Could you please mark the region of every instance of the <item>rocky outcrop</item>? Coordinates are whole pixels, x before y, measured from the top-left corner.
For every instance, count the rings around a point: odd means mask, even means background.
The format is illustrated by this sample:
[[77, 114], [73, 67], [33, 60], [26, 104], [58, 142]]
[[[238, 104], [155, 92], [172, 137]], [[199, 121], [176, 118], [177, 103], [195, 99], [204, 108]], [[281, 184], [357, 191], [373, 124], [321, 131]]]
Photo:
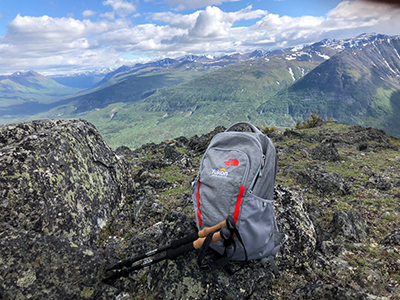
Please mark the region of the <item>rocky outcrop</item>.
[[0, 214], [2, 220], [6, 220], [10, 226], [66, 239], [79, 245], [92, 245], [96, 242], [100, 231], [110, 217], [132, 191], [133, 186], [127, 176], [127, 164], [116, 156], [110, 147], [106, 145], [97, 131], [92, 125], [83, 121], [59, 120], [55, 121], [40, 121], [11, 125], [7, 125], [0, 127], [1, 154], [0, 159], [2, 208]]
[[[197, 265], [197, 251], [188, 252], [174, 260], [166, 260], [131, 273], [128, 277], [105, 283], [106, 269], [121, 260], [150, 251], [196, 231], [190, 194], [191, 182], [195, 178], [201, 158], [211, 138], [224, 129], [220, 127], [207, 135], [172, 139], [159, 144], [147, 144], [135, 150], [120, 146], [115, 152], [106, 144], [93, 126], [82, 120], [47, 120], [0, 126], [0, 295], [0, 299], [256, 299], [381, 299], [400, 296], [398, 277], [400, 270], [398, 217], [399, 213], [399, 141], [378, 130], [354, 127], [333, 131], [335, 124], [300, 131], [272, 132], [279, 158], [277, 182], [273, 199], [278, 228], [289, 237], [275, 261], [282, 274], [276, 277], [269, 265], [254, 261], [245, 263], [231, 262], [228, 271], [202, 272]], [[210, 259], [216, 254], [209, 252], [206, 257]]]
[[48, 120], [0, 126], [0, 221], [0, 254], [2, 267], [0, 274], [3, 299], [49, 299], [92, 298], [96, 295], [118, 295], [114, 289], [98, 283], [99, 271], [107, 260], [95, 249], [102, 229], [133, 192], [133, 185], [126, 162], [118, 158], [92, 125], [82, 120]]

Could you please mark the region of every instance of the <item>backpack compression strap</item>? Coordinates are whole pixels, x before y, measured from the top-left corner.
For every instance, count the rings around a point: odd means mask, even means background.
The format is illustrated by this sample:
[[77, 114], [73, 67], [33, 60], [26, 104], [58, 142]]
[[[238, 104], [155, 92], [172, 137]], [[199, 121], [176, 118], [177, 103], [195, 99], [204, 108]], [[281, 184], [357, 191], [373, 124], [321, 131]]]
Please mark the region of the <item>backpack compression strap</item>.
[[273, 270], [276, 276], [280, 274], [280, 272], [277, 266], [276, 266], [274, 258], [276, 257], [281, 248], [283, 244], [287, 241], [288, 237], [286, 234], [275, 232], [274, 235], [274, 240], [275, 246], [271, 252], [270, 255], [262, 259], [261, 262], [265, 267], [268, 261]]

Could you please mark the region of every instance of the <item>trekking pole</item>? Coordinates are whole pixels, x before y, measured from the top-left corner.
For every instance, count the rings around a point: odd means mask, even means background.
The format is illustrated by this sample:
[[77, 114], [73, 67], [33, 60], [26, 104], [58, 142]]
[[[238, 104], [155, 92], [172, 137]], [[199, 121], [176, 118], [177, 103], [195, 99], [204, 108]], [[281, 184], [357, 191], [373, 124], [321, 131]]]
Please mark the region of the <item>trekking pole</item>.
[[124, 267], [130, 267], [134, 263], [147, 257], [149, 257], [162, 252], [166, 251], [170, 249], [176, 249], [181, 246], [195, 241], [200, 238], [205, 238], [209, 234], [218, 230], [223, 227], [230, 228], [226, 225], [229, 224], [229, 220], [227, 219], [211, 227], [207, 227], [201, 230], [197, 233], [192, 234], [185, 237], [181, 239], [172, 241], [170, 244], [161, 247], [150, 251], [140, 255], [127, 259], [120, 262], [105, 271], [109, 271], [117, 269], [121, 269]]
[[[120, 270], [116, 272], [110, 276], [104, 279], [103, 282], [111, 281], [117, 279], [121, 277], [126, 277], [132, 272], [166, 259], [174, 260], [181, 255], [191, 251], [195, 249], [200, 249], [207, 237], [201, 237], [194, 241], [180, 246], [176, 248], [169, 248], [166, 253], [163, 254], [152, 259], [146, 257], [150, 256], [161, 251], [159, 250], [169, 246], [166, 246], [156, 249], [158, 252], [152, 251], [138, 257], [146, 258], [142, 263]], [[220, 231], [212, 235], [211, 243], [215, 243], [221, 240], [226, 240], [230, 238], [231, 234], [230, 230], [223, 226]], [[107, 270], [107, 271], [115, 269], [116, 265], [112, 268]], [[154, 254], [147, 255], [151, 252]], [[134, 259], [138, 260], [137, 257]], [[122, 265], [121, 263], [117, 265]]]

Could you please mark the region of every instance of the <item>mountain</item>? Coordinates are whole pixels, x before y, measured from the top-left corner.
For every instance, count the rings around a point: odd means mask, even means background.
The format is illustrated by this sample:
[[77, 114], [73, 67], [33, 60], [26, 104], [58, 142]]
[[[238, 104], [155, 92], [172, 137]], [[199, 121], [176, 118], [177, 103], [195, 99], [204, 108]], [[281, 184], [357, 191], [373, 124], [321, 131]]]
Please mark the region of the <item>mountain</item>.
[[[64, 99], [57, 104], [41, 108], [42, 113], [34, 118], [52, 118], [61, 116], [66, 117], [79, 117], [91, 110], [103, 108], [113, 103], [120, 102], [135, 102], [144, 98], [165, 87], [178, 84], [212, 71], [229, 66], [248, 61], [272, 57], [288, 53], [287, 60], [310, 61], [320, 62], [328, 58], [333, 53], [338, 51], [326, 47], [322, 48], [318, 45], [312, 46], [305, 47], [301, 52], [294, 48], [290, 48], [277, 51], [272, 51], [266, 52], [259, 50], [244, 54], [236, 53], [229, 54], [218, 57], [189, 55], [175, 59], [167, 58], [156, 61], [130, 66], [123, 66], [106, 74], [96, 85], [68, 99]], [[75, 80], [79, 78], [86, 78], [90, 83], [92, 76], [99, 75], [99, 71], [94, 73], [90, 73], [66, 75], [62, 77], [51, 77], [59, 82], [76, 86]]]
[[91, 88], [100, 82], [104, 78], [103, 77], [114, 70], [107, 68], [99, 70], [91, 71], [86, 71], [70, 74], [57, 75], [53, 75], [47, 76], [50, 78], [63, 85], [75, 88], [86, 89]]
[[[254, 60], [242, 55], [234, 54], [230, 56], [238, 62], [213, 71], [183, 83], [162, 89], [138, 102], [116, 103], [106, 108], [89, 114], [85, 117], [97, 126], [109, 143], [116, 147], [124, 144], [136, 148], [140, 142], [165, 140], [173, 133], [187, 136], [211, 130], [217, 124], [228, 125], [236, 121], [247, 120], [263, 125], [283, 127], [294, 127], [297, 122], [305, 119], [314, 111], [320, 111], [322, 118], [333, 118], [345, 123], [379, 127], [394, 135], [400, 135], [397, 116], [399, 112], [399, 69], [400, 60], [399, 37], [390, 37], [382, 35], [365, 34], [353, 39], [337, 41], [328, 39], [306, 47], [280, 50], [273, 53], [256, 52]], [[229, 60], [228, 55], [218, 60]]]
[[[186, 57], [179, 60], [169, 60], [132, 68], [126, 67], [106, 76], [103, 84], [129, 76], [136, 76], [137, 72], [142, 72], [161, 64], [168, 64], [168, 69], [180, 69], [183, 65], [186, 70], [195, 71], [198, 76], [190, 80], [186, 77], [182, 83], [156, 90], [151, 94], [138, 101], [124, 101], [124, 97], [117, 97], [122, 102], [111, 104], [105, 108], [90, 113], [83, 118], [95, 123], [109, 143], [115, 147], [122, 145], [139, 146], [139, 142], [167, 139], [173, 132], [188, 136], [211, 130], [218, 122], [226, 126], [234, 121], [243, 120], [259, 120], [256, 111], [257, 107], [282, 89], [292, 84], [331, 56], [341, 51], [334, 47], [323, 46], [316, 44], [298, 49], [294, 48], [271, 52], [256, 51], [246, 54], [235, 53], [216, 58], [202, 57]], [[156, 127], [160, 130], [155, 132], [151, 129]], [[293, 123], [291, 118], [288, 122]]]
[[37, 113], [51, 106], [51, 104], [59, 101], [68, 95], [69, 97], [74, 93], [78, 92], [80, 89], [73, 88], [62, 85], [53, 80], [34, 71], [30, 71], [28, 72], [17, 72], [11, 75], [6, 75], [0, 76], [0, 116], [11, 115], [27, 115]]
[[[400, 37], [391, 37], [381, 36], [371, 36], [357, 39], [351, 43], [344, 43], [345, 49], [321, 64], [292, 85], [279, 92], [267, 102], [258, 108], [262, 115], [269, 116], [273, 114], [287, 114], [294, 120], [299, 120], [310, 115], [311, 110], [320, 111], [321, 116], [334, 119], [344, 123], [376, 127], [381, 128], [393, 135], [400, 135], [400, 122], [398, 118], [400, 114], [400, 103], [399, 99], [400, 91]], [[278, 122], [277, 126], [286, 125]]]
[[253, 119], [257, 117], [255, 113], [258, 106], [285, 86], [289, 86], [294, 81], [317, 66], [320, 62], [289, 60], [278, 57], [269, 59], [264, 58], [233, 64], [223, 68], [219, 68], [188, 81], [159, 90], [142, 100], [136, 102], [118, 103], [113, 104], [104, 109], [89, 113], [85, 118], [96, 125], [110, 144], [114, 146], [127, 145], [134, 147], [145, 141], [158, 141], [169, 138], [172, 133], [188, 136], [211, 130], [217, 124], [227, 125], [235, 121]]
[[[227, 125], [238, 120], [250, 120], [260, 125], [291, 127], [308, 117], [311, 112], [319, 110], [322, 118], [333, 118], [344, 123], [378, 127], [394, 135], [399, 135], [399, 122], [397, 116], [399, 109], [399, 37], [376, 34], [363, 34], [357, 37], [341, 40], [326, 39], [314, 44], [271, 51], [259, 50], [244, 54], [232, 53], [217, 57], [191, 55], [178, 58], [167, 58], [152, 62], [121, 67], [108, 73], [94, 86], [70, 97], [65, 97], [56, 102], [37, 106], [33, 100], [30, 104], [36, 108], [34, 116], [26, 111], [23, 119], [64, 118], [84, 118], [94, 123], [113, 147], [124, 145], [137, 148], [142, 142], [157, 142], [178, 135], [188, 136], [209, 131], [218, 124]], [[1, 113], [10, 115], [20, 113], [14, 105]]]

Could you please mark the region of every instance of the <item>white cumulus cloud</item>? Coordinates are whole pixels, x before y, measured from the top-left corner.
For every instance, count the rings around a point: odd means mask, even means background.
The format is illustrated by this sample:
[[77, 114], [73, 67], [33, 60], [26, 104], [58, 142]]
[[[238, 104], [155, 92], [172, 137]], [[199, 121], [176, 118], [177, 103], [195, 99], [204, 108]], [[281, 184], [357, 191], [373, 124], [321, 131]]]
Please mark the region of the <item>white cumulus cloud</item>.
[[123, 17], [125, 17], [131, 14], [136, 11], [136, 6], [134, 5], [130, 2], [122, 0], [107, 0], [102, 2], [102, 4], [105, 6], [111, 6], [114, 11], [114, 12]]
[[86, 18], [96, 15], [96, 12], [91, 10], [86, 10], [82, 12], [82, 15], [85, 19]]
[[[48, 16], [35, 17], [17, 15], [8, 25], [6, 34], [0, 37], [0, 73], [33, 69], [39, 71], [53, 69], [99, 68], [111, 66], [115, 63], [130, 63], [124, 58], [131, 57], [148, 58], [173, 57], [189, 54], [206, 54], [217, 55], [229, 52], [239, 52], [244, 53], [258, 49], [269, 50], [315, 42], [325, 38], [345, 38], [355, 36], [361, 33], [374, 31], [378, 33], [397, 34], [400, 27], [400, 7], [358, 0], [344, 1], [324, 16], [317, 17], [311, 16], [292, 17], [273, 14], [265, 10], [256, 10], [251, 6], [232, 12], [226, 12], [216, 6], [211, 6], [189, 13], [164, 12], [148, 13], [146, 23], [135, 25], [129, 20], [139, 13], [133, 2], [118, 0], [103, 0], [103, 4], [112, 9], [104, 14], [96, 13], [98, 20], [88, 19], [96, 14], [89, 10], [83, 12], [83, 20], [71, 18], [55, 18]], [[200, 5], [199, 1], [169, 0], [169, 4], [175, 7], [182, 5], [186, 7]], [[207, 0], [200, 3], [221, 4], [222, 0]]]
[[225, 2], [237, 2], [242, 0], [167, 0], [167, 3], [172, 6], [177, 10], [195, 9], [215, 5], [219, 5]]

